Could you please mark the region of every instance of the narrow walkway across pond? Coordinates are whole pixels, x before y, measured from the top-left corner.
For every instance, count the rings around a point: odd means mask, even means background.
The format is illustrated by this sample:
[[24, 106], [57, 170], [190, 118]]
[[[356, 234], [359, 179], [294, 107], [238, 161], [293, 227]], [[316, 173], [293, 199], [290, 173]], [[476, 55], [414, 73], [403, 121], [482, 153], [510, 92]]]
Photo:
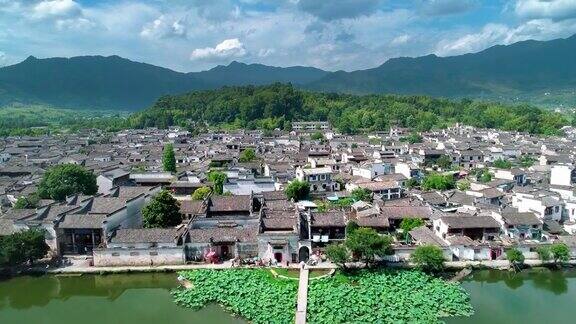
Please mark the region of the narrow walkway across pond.
[[309, 269], [300, 269], [298, 294], [296, 315], [295, 320], [296, 324], [306, 324], [307, 300], [308, 281], [309, 275]]

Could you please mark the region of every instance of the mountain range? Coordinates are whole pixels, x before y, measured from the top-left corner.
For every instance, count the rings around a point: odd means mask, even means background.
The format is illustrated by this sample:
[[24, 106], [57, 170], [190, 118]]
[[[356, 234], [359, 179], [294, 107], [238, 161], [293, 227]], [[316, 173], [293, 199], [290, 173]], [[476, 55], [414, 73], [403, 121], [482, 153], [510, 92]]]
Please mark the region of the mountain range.
[[0, 106], [17, 103], [28, 104], [43, 104], [65, 108], [91, 108], [115, 110], [138, 110], [151, 106], [161, 95], [182, 93], [195, 90], [212, 89], [235, 85], [262, 85], [276, 82], [291, 83], [301, 88], [315, 91], [363, 94], [379, 93], [418, 94], [452, 98], [493, 99], [504, 101], [520, 101], [546, 105], [576, 105], [576, 35], [568, 38], [548, 41], [525, 41], [505, 46], [495, 46], [477, 53], [446, 57], [431, 55], [414, 58], [394, 58], [375, 68], [350, 72], [330, 72], [315, 68], [298, 66], [285, 68], [235, 62], [200, 72], [183, 73], [148, 64], [135, 62], [116, 56], [90, 56], [38, 59], [32, 56], [17, 64], [0, 68]]

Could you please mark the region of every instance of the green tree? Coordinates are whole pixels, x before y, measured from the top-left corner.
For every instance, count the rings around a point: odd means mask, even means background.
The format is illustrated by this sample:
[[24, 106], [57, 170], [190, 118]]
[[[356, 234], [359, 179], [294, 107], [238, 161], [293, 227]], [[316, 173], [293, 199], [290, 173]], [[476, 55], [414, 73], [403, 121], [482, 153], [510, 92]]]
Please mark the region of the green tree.
[[449, 156], [445, 155], [442, 155], [441, 157], [436, 160], [436, 165], [441, 168], [444, 169], [449, 169], [452, 165], [452, 160]]
[[570, 251], [567, 245], [563, 243], [556, 243], [551, 246], [550, 247], [550, 252], [552, 256], [554, 263], [562, 262], [567, 262], [570, 258]]
[[443, 175], [436, 173], [432, 173], [425, 177], [422, 183], [422, 188], [425, 190], [449, 190], [455, 188], [455, 181], [452, 175]]
[[163, 170], [167, 172], [176, 172], [176, 161], [175, 156], [174, 149], [172, 144], [166, 144], [164, 147], [162, 161], [163, 166]]
[[512, 164], [510, 161], [502, 159], [498, 159], [493, 162], [493, 166], [500, 169], [510, 169], [512, 168]]
[[98, 189], [96, 182], [96, 176], [90, 171], [81, 166], [73, 164], [61, 164], [53, 167], [46, 171], [38, 187], [38, 194], [41, 198], [62, 201], [68, 196], [75, 194], [94, 195]]
[[372, 192], [369, 190], [365, 188], [355, 188], [351, 193], [351, 197], [356, 201], [372, 202]]
[[37, 207], [39, 203], [40, 199], [40, 198], [37, 193], [33, 193], [27, 196], [23, 196], [19, 197], [15, 203], [13, 208], [16, 209], [32, 209]]
[[545, 262], [550, 260], [552, 258], [550, 250], [550, 248], [546, 246], [541, 246], [537, 248], [536, 251], [541, 261]]
[[511, 265], [517, 268], [523, 265], [525, 258], [522, 252], [515, 248], [510, 249], [506, 251], [506, 256]]
[[254, 149], [250, 148], [248, 148], [241, 152], [239, 159], [239, 162], [246, 163], [246, 162], [250, 162], [256, 159], [256, 155]]
[[227, 175], [225, 173], [218, 171], [210, 171], [208, 174], [208, 180], [213, 184], [213, 188], [215, 193], [221, 195], [223, 194], [223, 186], [227, 179]]
[[424, 245], [416, 248], [411, 256], [411, 260], [417, 267], [423, 271], [432, 272], [437, 272], [441, 271], [444, 267], [444, 262], [445, 260], [443, 252], [438, 246], [432, 245]]
[[346, 270], [346, 262], [350, 261], [350, 256], [348, 250], [344, 244], [331, 244], [326, 247], [326, 254], [329, 259], [340, 268]]
[[422, 143], [423, 141], [423, 140], [422, 136], [417, 133], [412, 133], [407, 136], [403, 138], [401, 138], [402, 141], [406, 141], [411, 144]]
[[406, 188], [410, 189], [419, 187], [420, 186], [420, 182], [415, 178], [411, 178], [407, 180], [405, 184]]
[[156, 194], [152, 199], [142, 210], [143, 220], [143, 224], [145, 228], [163, 228], [172, 227], [181, 224], [183, 216], [180, 212], [180, 204], [167, 190], [163, 190]]
[[520, 165], [525, 168], [528, 168], [533, 166], [536, 160], [532, 157], [528, 156], [522, 156], [520, 160]]
[[483, 183], [487, 183], [491, 181], [492, 179], [492, 174], [487, 170], [483, 170], [479, 175], [477, 178], [477, 180]]
[[469, 180], [461, 180], [457, 182], [457, 186], [458, 190], [465, 191], [469, 190], [471, 185]]
[[211, 193], [211, 191], [210, 187], [204, 186], [195, 190], [192, 194], [192, 199], [195, 200], [203, 200], [207, 198]]
[[310, 185], [307, 181], [303, 181], [295, 180], [291, 182], [290, 182], [287, 187], [286, 186], [285, 192], [288, 198], [289, 199], [293, 199], [294, 201], [298, 201], [309, 198], [308, 197], [310, 192]]
[[314, 132], [314, 133], [310, 135], [311, 140], [317, 140], [315, 141], [321, 140], [319, 141], [324, 140], [324, 135], [320, 132]]
[[392, 250], [391, 246], [392, 240], [389, 236], [384, 236], [379, 234], [373, 229], [360, 227], [347, 235], [345, 242], [345, 246], [351, 251], [352, 255], [362, 261], [368, 266], [374, 263], [376, 256], [382, 256], [391, 254]]
[[0, 266], [14, 266], [19, 265], [25, 262], [33, 263], [33, 262], [46, 256], [49, 250], [49, 248], [45, 241], [45, 231], [42, 229], [36, 228], [32, 228], [27, 230], [14, 233], [0, 238]]
[[355, 230], [359, 228], [359, 225], [354, 221], [349, 221], [346, 226], [345, 231], [346, 235], [348, 235], [355, 231]]
[[405, 218], [401, 221], [400, 226], [401, 231], [402, 229], [402, 238], [403, 238], [407, 237], [408, 233], [412, 230], [414, 229], [425, 225], [425, 221], [423, 219], [417, 218]]

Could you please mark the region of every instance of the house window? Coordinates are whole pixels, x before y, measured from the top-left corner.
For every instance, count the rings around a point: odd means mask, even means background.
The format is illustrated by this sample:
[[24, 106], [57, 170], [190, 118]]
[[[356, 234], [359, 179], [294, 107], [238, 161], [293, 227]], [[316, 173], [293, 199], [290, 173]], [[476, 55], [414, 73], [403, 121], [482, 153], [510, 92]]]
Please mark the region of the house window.
[[559, 206], [555, 206], [555, 212], [558, 213], [559, 211]]
[[149, 255], [152, 256], [157, 256], [158, 254], [158, 252], [154, 251], [152, 252], [150, 252]]
[[113, 257], [119, 257], [120, 255], [120, 253], [116, 252], [114, 252], [110, 255]]
[[130, 252], [130, 256], [139, 256], [139, 252]]

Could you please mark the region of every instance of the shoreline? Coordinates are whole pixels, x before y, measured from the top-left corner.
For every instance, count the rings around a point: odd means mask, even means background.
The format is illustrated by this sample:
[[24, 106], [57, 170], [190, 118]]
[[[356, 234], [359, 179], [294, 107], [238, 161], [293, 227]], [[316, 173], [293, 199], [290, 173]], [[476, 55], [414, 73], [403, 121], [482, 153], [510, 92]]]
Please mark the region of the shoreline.
[[[98, 274], [102, 275], [111, 274], [137, 273], [172, 272], [201, 269], [263, 269], [272, 270], [278, 267], [232, 267], [230, 263], [221, 263], [219, 264], [191, 264], [169, 265], [147, 266], [123, 266], [105, 267], [83, 266], [72, 266], [53, 268], [45, 268], [40, 266], [24, 269], [19, 269], [13, 272], [7, 271], [3, 273], [0, 271], [0, 276], [5, 277], [15, 277], [23, 275], [69, 275]], [[491, 260], [489, 261], [451, 261], [445, 262], [445, 271], [452, 272], [459, 272], [466, 269], [473, 270], [479, 270], [490, 269], [504, 271], [511, 271], [509, 260]], [[576, 260], [570, 260], [562, 264], [555, 265], [552, 261], [544, 262], [540, 260], [529, 259], [524, 261], [523, 268], [546, 267], [571, 268], [576, 267]], [[412, 269], [416, 266], [408, 262], [387, 262], [381, 267], [396, 269]], [[336, 265], [328, 263], [306, 267], [311, 270], [324, 270], [329, 271], [339, 269]], [[287, 269], [300, 269], [298, 264], [288, 267], [281, 267]], [[352, 267], [360, 265], [351, 263]]]
[[[230, 264], [222, 263], [224, 264], [203, 264], [181, 265], [143, 266], [96, 267], [90, 266], [80, 267], [76, 266], [47, 269], [39, 267], [23, 269], [5, 276], [10, 277], [14, 277], [22, 275], [40, 275], [44, 274], [63, 275], [100, 274], [100, 275], [113, 274], [138, 273], [173, 272], [200, 269], [237, 269], [241, 268], [264, 269], [272, 270], [275, 267], [231, 267]], [[457, 272], [465, 269], [476, 270], [491, 269], [503, 271], [510, 271], [509, 262], [506, 260], [494, 260], [490, 261], [453, 261], [445, 263], [445, 270]], [[557, 266], [550, 262], [543, 262], [540, 260], [525, 260], [523, 268], [546, 267]], [[414, 265], [406, 262], [387, 262], [384, 267], [395, 269], [411, 269], [415, 267]], [[307, 266], [311, 270], [336, 270], [337, 266], [330, 264], [315, 266]], [[571, 260], [565, 263], [556, 265], [561, 268], [572, 267], [576, 266], [576, 260]], [[298, 265], [293, 267], [287, 267], [290, 269], [298, 269]]]

